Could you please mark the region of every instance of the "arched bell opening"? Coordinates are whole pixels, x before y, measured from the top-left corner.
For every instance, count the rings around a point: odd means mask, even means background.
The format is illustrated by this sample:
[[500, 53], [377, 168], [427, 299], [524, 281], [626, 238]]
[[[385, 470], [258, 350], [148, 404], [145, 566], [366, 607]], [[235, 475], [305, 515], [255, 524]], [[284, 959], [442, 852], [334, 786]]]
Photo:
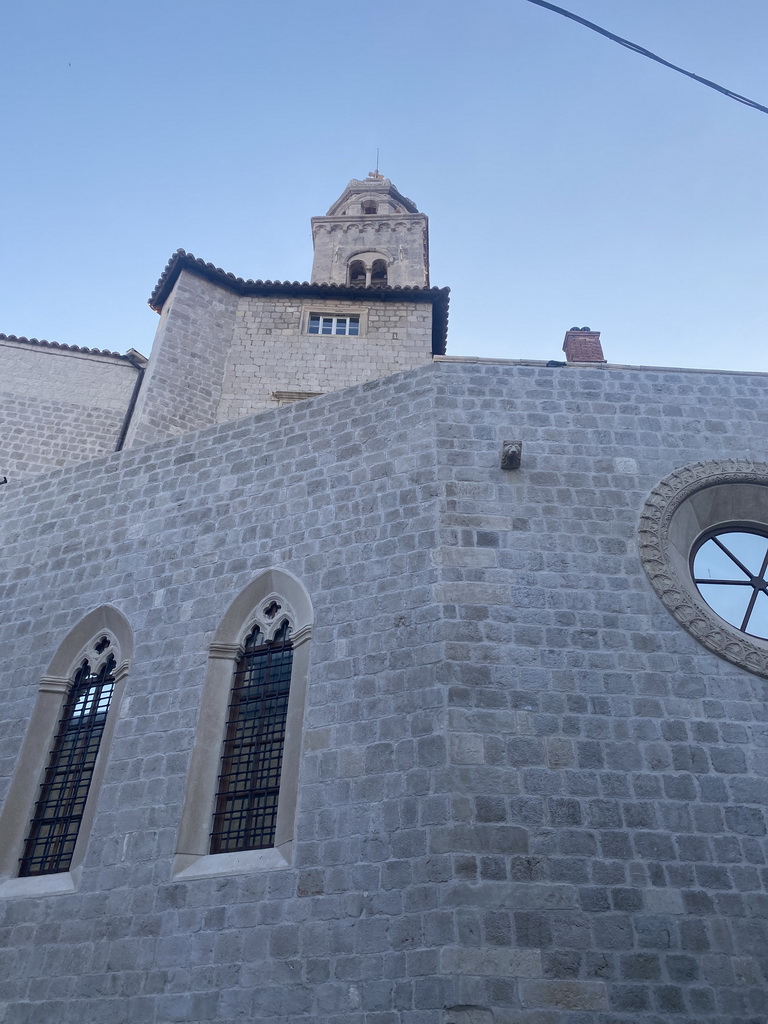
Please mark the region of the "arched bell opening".
[[388, 274], [386, 261], [382, 259], [378, 259], [373, 262], [371, 270], [371, 285], [382, 287], [387, 286], [388, 282]]
[[366, 267], [362, 260], [354, 260], [349, 264], [348, 282], [350, 286], [366, 286]]

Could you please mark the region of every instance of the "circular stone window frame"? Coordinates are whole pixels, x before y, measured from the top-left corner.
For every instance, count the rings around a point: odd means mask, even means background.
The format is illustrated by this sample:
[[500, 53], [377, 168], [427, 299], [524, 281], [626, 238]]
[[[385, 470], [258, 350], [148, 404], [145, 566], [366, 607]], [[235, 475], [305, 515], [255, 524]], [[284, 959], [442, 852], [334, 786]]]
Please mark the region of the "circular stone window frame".
[[641, 561], [652, 586], [665, 606], [680, 625], [708, 650], [731, 663], [768, 679], [768, 642], [744, 633], [724, 620], [707, 605], [694, 583], [690, 565], [691, 553], [699, 539], [709, 531], [730, 526], [749, 527], [768, 533], [768, 464], [744, 460], [726, 460], [699, 463], [673, 471], [653, 489], [642, 509], [639, 528]]

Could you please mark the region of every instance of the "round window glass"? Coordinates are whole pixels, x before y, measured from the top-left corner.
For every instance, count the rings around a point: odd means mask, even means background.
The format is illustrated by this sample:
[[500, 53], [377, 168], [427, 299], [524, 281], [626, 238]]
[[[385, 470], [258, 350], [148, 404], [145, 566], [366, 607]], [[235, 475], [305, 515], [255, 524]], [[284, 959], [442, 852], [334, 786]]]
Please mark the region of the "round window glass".
[[768, 534], [752, 528], [741, 526], [730, 526], [707, 532], [697, 543], [692, 553], [691, 568], [694, 581], [703, 599], [721, 618], [746, 634], [764, 639], [768, 639]]

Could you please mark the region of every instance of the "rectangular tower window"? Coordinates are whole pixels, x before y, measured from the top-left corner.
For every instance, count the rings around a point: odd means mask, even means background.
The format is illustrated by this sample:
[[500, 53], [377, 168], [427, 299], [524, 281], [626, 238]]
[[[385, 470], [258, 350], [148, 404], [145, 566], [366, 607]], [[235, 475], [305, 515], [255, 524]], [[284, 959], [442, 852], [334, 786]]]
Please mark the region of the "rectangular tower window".
[[359, 335], [360, 316], [327, 316], [319, 314], [310, 314], [308, 332], [312, 334], [333, 335]]

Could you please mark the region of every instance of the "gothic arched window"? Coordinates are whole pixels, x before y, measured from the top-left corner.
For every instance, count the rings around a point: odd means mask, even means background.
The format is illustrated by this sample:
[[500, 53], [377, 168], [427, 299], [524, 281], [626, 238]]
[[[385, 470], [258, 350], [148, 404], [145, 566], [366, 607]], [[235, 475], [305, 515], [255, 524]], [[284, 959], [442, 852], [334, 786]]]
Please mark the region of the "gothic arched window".
[[210, 644], [208, 664], [177, 842], [173, 873], [176, 879], [207, 877], [260, 869], [284, 868], [291, 863], [296, 814], [301, 744], [313, 613], [309, 596], [297, 578], [282, 570], [267, 569], [254, 579], [229, 605]]
[[[50, 874], [69, 870], [80, 828], [115, 684], [115, 658], [110, 652], [97, 671], [85, 659], [75, 675], [64, 705], [56, 735], [30, 823], [18, 876]], [[104, 655], [113, 644], [105, 634], [94, 645], [94, 654]]]
[[101, 606], [84, 617], [63, 639], [38, 684], [37, 694], [0, 819], [0, 897], [74, 892], [78, 887], [95, 813], [98, 794], [117, 717], [115, 713], [126, 680], [133, 644], [131, 629], [123, 615], [113, 607]]
[[285, 619], [271, 640], [266, 640], [259, 625], [255, 626], [246, 640], [243, 652], [236, 664], [221, 764], [210, 848], [212, 854], [269, 848], [274, 845], [293, 656], [289, 621]]

